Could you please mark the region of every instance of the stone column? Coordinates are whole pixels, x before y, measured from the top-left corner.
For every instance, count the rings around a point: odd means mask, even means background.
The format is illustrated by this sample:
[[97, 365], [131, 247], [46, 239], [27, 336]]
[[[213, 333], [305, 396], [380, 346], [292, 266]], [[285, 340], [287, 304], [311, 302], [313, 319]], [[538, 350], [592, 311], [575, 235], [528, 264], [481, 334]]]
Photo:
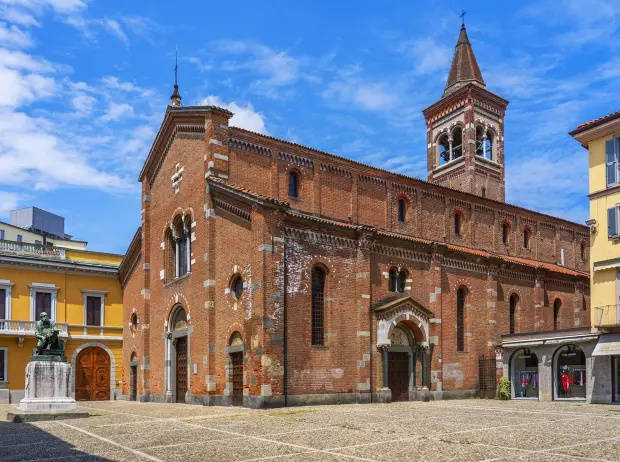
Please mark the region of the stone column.
[[417, 379], [416, 377], [417, 369], [418, 351], [416, 347], [412, 347], [412, 359], [413, 364], [412, 369], [413, 381], [412, 385], [415, 389], [416, 385], [416, 381]]
[[383, 374], [383, 388], [389, 388], [388, 383], [388, 349], [387, 345], [385, 345], [381, 347], [382, 354]]

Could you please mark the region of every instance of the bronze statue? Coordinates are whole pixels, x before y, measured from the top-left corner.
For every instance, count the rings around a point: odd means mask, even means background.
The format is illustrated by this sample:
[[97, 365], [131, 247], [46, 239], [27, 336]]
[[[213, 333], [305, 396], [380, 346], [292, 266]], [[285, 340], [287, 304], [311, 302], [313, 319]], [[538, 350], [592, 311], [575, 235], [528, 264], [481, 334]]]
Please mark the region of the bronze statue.
[[50, 320], [46, 312], [42, 312], [40, 316], [40, 320], [36, 322], [35, 329], [35, 336], [37, 340], [36, 355], [41, 356], [51, 355], [64, 357], [64, 343], [58, 338], [59, 332], [55, 321]]

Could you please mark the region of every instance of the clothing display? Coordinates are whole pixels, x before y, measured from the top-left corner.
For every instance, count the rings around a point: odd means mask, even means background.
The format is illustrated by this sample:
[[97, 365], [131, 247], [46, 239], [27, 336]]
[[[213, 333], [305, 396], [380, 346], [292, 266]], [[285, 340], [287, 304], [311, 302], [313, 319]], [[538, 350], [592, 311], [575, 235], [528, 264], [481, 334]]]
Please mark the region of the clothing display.
[[564, 391], [566, 394], [570, 393], [570, 380], [568, 374], [564, 371], [561, 375], [561, 379], [562, 387]]

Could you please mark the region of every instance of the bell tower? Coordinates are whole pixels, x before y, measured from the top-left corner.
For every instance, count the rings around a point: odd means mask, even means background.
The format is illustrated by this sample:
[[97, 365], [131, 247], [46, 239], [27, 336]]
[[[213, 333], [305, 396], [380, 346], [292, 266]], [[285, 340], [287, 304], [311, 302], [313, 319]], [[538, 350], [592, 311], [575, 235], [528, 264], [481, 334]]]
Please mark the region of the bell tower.
[[441, 99], [423, 111], [427, 128], [427, 139], [428, 181], [432, 183], [504, 202], [505, 198], [504, 154], [504, 117], [508, 101], [487, 90], [463, 22], [458, 39], [445, 89]]

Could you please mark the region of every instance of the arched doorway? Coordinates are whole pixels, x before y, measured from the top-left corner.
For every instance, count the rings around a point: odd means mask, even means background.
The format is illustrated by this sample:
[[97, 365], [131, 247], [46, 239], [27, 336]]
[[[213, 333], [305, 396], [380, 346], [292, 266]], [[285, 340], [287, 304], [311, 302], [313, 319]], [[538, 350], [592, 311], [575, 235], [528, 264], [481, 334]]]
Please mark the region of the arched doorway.
[[229, 351], [232, 373], [231, 382], [232, 380], [232, 406], [243, 406], [243, 390], [244, 386], [243, 379], [243, 369], [244, 347], [244, 343], [241, 335], [238, 331], [232, 334], [229, 343]]
[[130, 401], [137, 401], [137, 391], [138, 373], [137, 371], [138, 367], [138, 363], [136, 353], [134, 352], [131, 357], [131, 360], [129, 364], [130, 368], [130, 388], [129, 397]]
[[584, 352], [577, 345], [567, 345], [560, 348], [556, 351], [554, 363], [554, 379], [555, 399], [586, 399], [586, 360]]
[[75, 399], [78, 401], [101, 401], [110, 399], [110, 358], [107, 352], [101, 348], [97, 347], [89, 347], [81, 351], [77, 356], [75, 364], [76, 368], [75, 377]]
[[391, 343], [388, 352], [388, 385], [392, 394], [392, 401], [408, 401], [411, 378], [413, 371], [413, 360], [411, 348], [414, 343], [413, 337], [409, 329], [401, 323], [394, 327], [389, 337]]
[[186, 312], [182, 305], [177, 305], [172, 311], [168, 325], [167, 341], [168, 345], [167, 352], [168, 356], [167, 395], [171, 401], [179, 403], [185, 403], [186, 396], [188, 392], [188, 376], [189, 372], [188, 365], [189, 348], [188, 325], [188, 321]]
[[510, 373], [512, 388], [512, 398], [521, 398], [538, 399], [539, 395], [539, 384], [538, 359], [536, 354], [525, 348], [516, 351], [511, 358], [510, 367]]

